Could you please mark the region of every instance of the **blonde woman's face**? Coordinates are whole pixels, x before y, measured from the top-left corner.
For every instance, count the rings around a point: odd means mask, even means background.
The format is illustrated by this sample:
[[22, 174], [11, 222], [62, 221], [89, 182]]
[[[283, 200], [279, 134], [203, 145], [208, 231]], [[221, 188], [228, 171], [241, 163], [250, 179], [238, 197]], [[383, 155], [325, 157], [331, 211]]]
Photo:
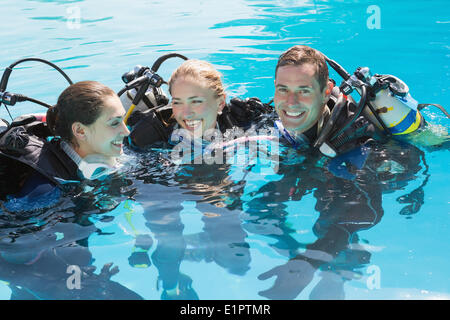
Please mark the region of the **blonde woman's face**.
[[209, 88], [201, 81], [190, 78], [180, 77], [173, 82], [171, 89], [173, 115], [175, 119], [181, 127], [189, 131], [191, 134], [196, 136], [203, 133], [207, 130], [215, 127], [218, 114], [223, 108], [225, 104], [225, 96], [217, 97], [215, 91]]

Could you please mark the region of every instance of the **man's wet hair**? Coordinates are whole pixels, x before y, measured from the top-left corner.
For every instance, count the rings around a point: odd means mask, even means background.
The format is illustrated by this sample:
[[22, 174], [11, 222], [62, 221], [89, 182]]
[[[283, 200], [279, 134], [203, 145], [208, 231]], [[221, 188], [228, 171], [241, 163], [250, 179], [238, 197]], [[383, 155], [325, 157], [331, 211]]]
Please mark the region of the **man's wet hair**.
[[301, 45], [297, 45], [290, 48], [286, 51], [280, 55], [276, 68], [275, 73], [275, 78], [279, 68], [285, 66], [291, 65], [295, 66], [299, 66], [305, 64], [310, 64], [314, 66], [316, 70], [315, 71], [316, 78], [320, 86], [320, 89], [323, 90], [328, 82], [329, 74], [328, 69], [324, 55], [319, 51], [307, 46]]

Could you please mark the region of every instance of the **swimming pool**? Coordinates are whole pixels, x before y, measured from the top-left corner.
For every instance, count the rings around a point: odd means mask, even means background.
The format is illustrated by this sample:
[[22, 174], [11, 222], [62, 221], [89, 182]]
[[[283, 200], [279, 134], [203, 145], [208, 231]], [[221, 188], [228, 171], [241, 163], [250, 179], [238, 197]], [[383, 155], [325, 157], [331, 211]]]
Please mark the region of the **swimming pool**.
[[[303, 290], [293, 289], [291, 295], [297, 299], [417, 299], [450, 298], [449, 219], [448, 150], [424, 151], [414, 171], [395, 180], [385, 177], [378, 198], [364, 190], [376, 193], [379, 183], [365, 181], [363, 190], [355, 190], [354, 185], [333, 181], [324, 187], [321, 174], [311, 175], [312, 169], [296, 158], [287, 165], [281, 164], [278, 172], [262, 176], [241, 166], [172, 166], [164, 149], [144, 155], [128, 154], [127, 176], [90, 187], [73, 199], [56, 197], [50, 208], [21, 214], [12, 219], [2, 211], [0, 299], [11, 299], [12, 288], [18, 298], [65, 299], [107, 297], [157, 299], [173, 297], [167, 291], [178, 281], [183, 299], [262, 299], [282, 296], [290, 290], [286, 286], [278, 293], [260, 293], [271, 288], [275, 281], [267, 272], [287, 263], [290, 257], [308, 250], [309, 258], [322, 261], [320, 270], [311, 272], [311, 278]], [[445, 1], [426, 2], [352, 1], [233, 1], [183, 2], [171, 0], [161, 2], [138, 0], [131, 5], [118, 1], [9, 1], [4, 2], [0, 34], [4, 44], [0, 62], [2, 69], [22, 57], [41, 57], [56, 63], [75, 81], [91, 79], [102, 82], [118, 91], [122, 86], [120, 76], [138, 64], [151, 65], [156, 58], [169, 51], [212, 62], [223, 74], [229, 97], [260, 97], [264, 102], [272, 98], [274, 68], [279, 54], [294, 44], [307, 44], [323, 52], [349, 70], [368, 65], [373, 72], [396, 75], [407, 83], [414, 98], [420, 102], [439, 103], [448, 109], [449, 91], [449, 8]], [[14, 70], [7, 89], [52, 103], [67, 84], [61, 76], [47, 67], [31, 63]], [[87, 272], [94, 266], [98, 269], [81, 282], [84, 290], [67, 289], [67, 265], [78, 266]], [[417, 212], [409, 214], [397, 199], [414, 191], [423, 194], [423, 203]], [[10, 109], [12, 116], [43, 111], [38, 105], [22, 104]], [[166, 80], [179, 61], [173, 58], [160, 67], [160, 73]], [[329, 191], [339, 193], [344, 200], [330, 209], [325, 209]], [[121, 270], [109, 280], [106, 270], [102, 278], [99, 271], [110, 261]], [[425, 110], [426, 118], [449, 128], [449, 119]], [[339, 231], [342, 225], [352, 225], [360, 231], [346, 240]], [[351, 220], [343, 211], [351, 201], [367, 208], [353, 213]], [[311, 244], [320, 244], [338, 254], [332, 258]], [[368, 197], [363, 201], [351, 197], [357, 193]], [[10, 118], [2, 106], [0, 118]], [[376, 213], [366, 217], [358, 212]]]

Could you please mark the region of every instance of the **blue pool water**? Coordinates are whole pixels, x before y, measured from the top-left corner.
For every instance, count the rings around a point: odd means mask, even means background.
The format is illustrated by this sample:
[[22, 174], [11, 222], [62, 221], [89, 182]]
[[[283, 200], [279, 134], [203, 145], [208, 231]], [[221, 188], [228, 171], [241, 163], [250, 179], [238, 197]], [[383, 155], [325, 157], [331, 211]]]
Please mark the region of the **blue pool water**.
[[[268, 296], [282, 298], [289, 292], [296, 299], [344, 298], [349, 299], [450, 299], [449, 161], [450, 153], [446, 150], [425, 151], [414, 170], [393, 180], [366, 181], [358, 185], [331, 181], [315, 184], [315, 173], [294, 158], [280, 166], [280, 171], [265, 175], [238, 165], [224, 166], [193, 165], [180, 168], [168, 163], [167, 151], [159, 150], [143, 155], [127, 152], [126, 178], [114, 180], [73, 198], [51, 198], [49, 208], [19, 213], [12, 218], [2, 208], [0, 242], [0, 299], [10, 299], [12, 293], [21, 298], [59, 299], [90, 298], [134, 298], [138, 295], [146, 299], [169, 298], [167, 291], [178, 281], [182, 299], [264, 299]], [[2, 2], [0, 71], [22, 57], [39, 57], [49, 60], [61, 67], [74, 81], [97, 80], [118, 91], [122, 86], [121, 75], [136, 65], [150, 65], [162, 54], [174, 52], [213, 63], [223, 74], [229, 97], [260, 97], [264, 102], [272, 98], [274, 69], [279, 54], [294, 44], [306, 44], [320, 50], [352, 72], [359, 66], [369, 66], [373, 72], [396, 75], [407, 83], [414, 98], [420, 102], [439, 103], [448, 110], [450, 73], [450, 7], [446, 1], [302, 1], [298, 0], [164, 1], [74, 1], [6, 1]], [[58, 73], [46, 66], [28, 62], [13, 71], [7, 91], [19, 93], [53, 104], [67, 84]], [[302, 286], [288, 273], [278, 292], [262, 293], [274, 286], [276, 277], [260, 276], [274, 269], [282, 274], [282, 268], [292, 257], [306, 252], [322, 262], [320, 270], [309, 271], [299, 263], [300, 274], [311, 276]], [[93, 275], [80, 282], [84, 290], [67, 290], [67, 265], [97, 268]], [[415, 191], [423, 194], [423, 203], [417, 212], [406, 215], [398, 198]], [[46, 111], [40, 106], [23, 103], [9, 109], [13, 117], [26, 113]], [[450, 129], [450, 121], [435, 109], [425, 109], [427, 119]], [[161, 66], [160, 75], [167, 80], [180, 61], [172, 58]], [[110, 280], [99, 276], [102, 266], [111, 262], [120, 269]], [[379, 14], [379, 28], [372, 28], [374, 11], [367, 9], [376, 4]], [[307, 189], [301, 198], [290, 194], [291, 186], [303, 187]], [[330, 190], [344, 199], [326, 206]], [[137, 253], [135, 241], [151, 246], [147, 252]], [[0, 118], [10, 119], [2, 105]], [[356, 202], [356, 212], [344, 211]], [[344, 230], [359, 230], [349, 238]], [[105, 288], [109, 295], [103, 296], [98, 288]], [[397, 155], [403, 151], [393, 145]]]

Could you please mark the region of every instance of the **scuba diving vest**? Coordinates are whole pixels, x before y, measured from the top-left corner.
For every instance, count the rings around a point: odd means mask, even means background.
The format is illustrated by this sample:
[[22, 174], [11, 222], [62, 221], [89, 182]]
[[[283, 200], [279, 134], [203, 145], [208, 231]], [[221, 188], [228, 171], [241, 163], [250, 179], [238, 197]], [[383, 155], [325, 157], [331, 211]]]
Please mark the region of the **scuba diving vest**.
[[[128, 138], [128, 144], [135, 147], [142, 148], [160, 142], [167, 142], [176, 126], [177, 122], [172, 116], [172, 108], [168, 105], [162, 107], [150, 109], [143, 111], [138, 110], [133, 112], [129, 118], [127, 123], [131, 128], [131, 132]], [[238, 127], [246, 130], [264, 114], [272, 113], [272, 106], [261, 102], [258, 98], [248, 98], [244, 100], [237, 98], [233, 98], [223, 109], [221, 114], [218, 115], [217, 122], [220, 129], [223, 132], [234, 127]]]
[[304, 150], [311, 147], [318, 150], [323, 154], [332, 158], [372, 141], [380, 141], [384, 139], [384, 135], [378, 127], [363, 115], [357, 116], [355, 120], [348, 125], [348, 119], [354, 117], [357, 107], [355, 102], [350, 96], [346, 96], [341, 93], [338, 87], [334, 87], [322, 115], [314, 126], [305, 132], [294, 136], [287, 130], [283, 126], [280, 120], [275, 121], [275, 125], [284, 139], [294, 148], [298, 150]]
[[[11, 185], [11, 194], [18, 190], [33, 170], [39, 173], [48, 179], [56, 185], [60, 185], [63, 180], [80, 180], [78, 174], [78, 167], [75, 163], [61, 148], [60, 144], [62, 140], [58, 138], [50, 138], [52, 135], [45, 122], [40, 121], [33, 115], [27, 115], [16, 118], [6, 130], [0, 134], [0, 158], [2, 181], [8, 181]], [[17, 183], [14, 187], [12, 182]]]
[[338, 87], [334, 87], [327, 105], [329, 112], [323, 116], [322, 123], [317, 133], [316, 138], [312, 144], [313, 147], [319, 149], [321, 153], [329, 157], [334, 157], [358, 147], [374, 141], [384, 141], [386, 137], [382, 130], [370, 119], [362, 113], [358, 114], [358, 107], [351, 96], [346, 96], [340, 91]]

